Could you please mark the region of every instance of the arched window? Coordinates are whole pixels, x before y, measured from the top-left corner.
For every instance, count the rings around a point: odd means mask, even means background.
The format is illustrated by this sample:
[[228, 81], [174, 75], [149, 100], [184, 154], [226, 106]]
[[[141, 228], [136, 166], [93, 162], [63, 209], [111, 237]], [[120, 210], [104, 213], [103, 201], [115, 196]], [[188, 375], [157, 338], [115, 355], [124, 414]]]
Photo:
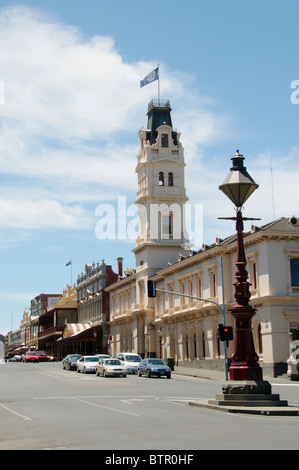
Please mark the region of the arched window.
[[168, 174], [168, 186], [173, 186], [173, 174], [174, 173], [170, 172]]
[[291, 274], [291, 282], [292, 286], [299, 286], [299, 258], [294, 258], [290, 260]]
[[159, 186], [164, 186], [164, 174], [163, 172], [159, 172]]
[[162, 147], [168, 147], [168, 134], [162, 134], [161, 139], [161, 143]]

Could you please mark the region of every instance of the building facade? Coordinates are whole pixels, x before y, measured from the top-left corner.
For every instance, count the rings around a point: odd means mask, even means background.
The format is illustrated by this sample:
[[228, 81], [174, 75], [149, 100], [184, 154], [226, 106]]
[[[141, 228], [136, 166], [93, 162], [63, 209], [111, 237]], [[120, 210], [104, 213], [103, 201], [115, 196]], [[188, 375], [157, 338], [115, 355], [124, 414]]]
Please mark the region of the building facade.
[[104, 291], [105, 287], [116, 281], [122, 274], [122, 258], [118, 258], [118, 273], [115, 273], [110, 265], [106, 265], [104, 261], [85, 265], [85, 272], [78, 275], [76, 288], [74, 289], [76, 296], [77, 313], [76, 317], [72, 322], [66, 321], [63, 326], [61, 336], [57, 341], [57, 354], [61, 358], [71, 353], [77, 353], [82, 355], [100, 353], [107, 353], [109, 348], [109, 332], [107, 328], [109, 317], [109, 295]]
[[112, 338], [112, 352], [116, 352], [118, 348], [122, 350], [134, 350], [143, 355], [156, 355], [154, 334], [156, 330], [151, 326], [154, 319], [154, 311], [153, 306], [149, 304], [147, 296], [147, 280], [168, 263], [176, 260], [179, 252], [188, 253], [189, 247], [189, 242], [184, 223], [185, 219], [184, 209], [187, 200], [184, 173], [185, 164], [183, 147], [180, 141], [180, 134], [172, 128], [170, 101], [154, 101], [149, 102], [147, 128], [139, 130], [140, 148], [137, 157], [136, 171], [138, 184], [136, 202], [139, 219], [139, 231], [134, 252], [136, 260], [136, 269], [126, 272], [124, 278], [106, 290], [110, 295], [110, 334]]
[[[184, 154], [179, 132], [173, 130], [170, 115], [170, 106], [168, 102], [150, 102], [147, 128], [139, 131], [140, 145], [136, 169], [138, 183], [136, 203], [139, 210], [139, 233], [134, 250], [136, 258], [136, 267], [106, 289], [110, 296], [110, 323], [111, 351], [114, 356], [121, 351], [132, 351], [148, 357], [174, 357], [176, 364], [207, 368], [224, 368], [224, 353], [223, 346], [218, 337], [218, 325], [224, 322], [223, 309], [226, 325], [235, 326], [229, 310], [234, 304], [235, 263], [237, 244], [235, 234], [223, 240], [217, 239], [212, 246], [203, 246], [201, 250], [195, 253], [190, 248], [184, 225], [184, 206], [187, 200], [184, 182]], [[290, 355], [290, 341], [296, 334], [299, 322], [299, 226], [285, 217], [261, 227], [252, 226], [250, 231], [244, 234], [244, 241], [249, 279], [251, 286], [251, 305], [258, 310], [252, 323], [255, 346], [265, 373], [270, 376], [286, 372], [287, 362]], [[150, 278], [155, 280], [158, 289], [156, 298], [148, 298], [147, 282]], [[228, 357], [233, 353], [233, 341], [228, 347]], [[184, 294], [179, 296], [169, 292]]]
[[38, 317], [44, 313], [45, 313], [46, 309], [47, 309], [55, 305], [60, 300], [61, 296], [60, 294], [47, 294], [41, 293], [33, 299], [31, 300], [30, 311], [31, 311], [30, 315], [33, 317]]

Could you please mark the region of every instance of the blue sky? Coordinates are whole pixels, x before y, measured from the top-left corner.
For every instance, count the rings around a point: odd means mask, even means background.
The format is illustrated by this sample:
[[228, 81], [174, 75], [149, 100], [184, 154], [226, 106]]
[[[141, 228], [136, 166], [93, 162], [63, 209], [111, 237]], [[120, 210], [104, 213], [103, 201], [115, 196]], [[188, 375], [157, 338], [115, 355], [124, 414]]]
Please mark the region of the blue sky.
[[135, 164], [139, 145], [138, 130], [147, 123], [147, 103], [158, 95], [156, 82], [141, 89], [138, 82], [159, 64], [161, 97], [171, 101], [173, 126], [180, 131], [186, 159], [186, 187], [190, 204], [203, 205], [203, 241], [208, 244], [233, 232], [234, 224], [216, 218], [233, 215], [233, 207], [218, 189], [230, 169], [230, 158], [238, 148], [244, 155], [246, 168], [260, 186], [245, 206], [246, 217], [261, 217], [261, 224], [283, 216], [298, 215], [299, 141], [299, 104], [295, 104], [299, 96], [290, 84], [299, 79], [298, 1], [256, 0], [233, 1], [169, 0], [147, 2], [115, 0], [44, 0], [19, 2], [0, 0], [0, 82], [5, 87], [0, 112], [0, 334], [19, 327], [25, 306], [29, 309], [31, 298], [41, 293], [61, 293], [70, 279], [70, 268], [64, 265], [72, 258], [72, 282], [84, 269], [85, 264], [104, 260], [117, 270], [116, 257], [123, 256], [125, 267], [134, 267], [133, 239], [100, 240], [96, 235], [97, 209], [102, 204], [113, 204], [117, 215], [119, 197], [125, 197], [128, 207], [133, 204], [136, 192]]

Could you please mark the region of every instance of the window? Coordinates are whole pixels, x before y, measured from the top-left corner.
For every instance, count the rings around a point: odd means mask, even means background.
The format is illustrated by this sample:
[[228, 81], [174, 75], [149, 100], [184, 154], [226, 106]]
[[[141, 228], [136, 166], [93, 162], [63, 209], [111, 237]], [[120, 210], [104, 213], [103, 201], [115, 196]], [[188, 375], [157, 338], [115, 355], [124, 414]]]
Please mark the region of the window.
[[172, 238], [173, 232], [173, 226], [172, 228], [173, 222], [173, 217], [171, 212], [170, 214], [166, 215], [162, 215], [162, 238]]
[[293, 258], [290, 260], [291, 276], [291, 285], [294, 286], [299, 286], [299, 258]]
[[174, 173], [170, 172], [168, 174], [168, 186], [173, 186], [173, 174]]
[[159, 172], [159, 186], [164, 186], [164, 174], [163, 172]]
[[256, 264], [254, 261], [252, 264], [252, 285], [253, 289], [257, 289], [257, 277]]
[[211, 287], [212, 297], [216, 297], [216, 277], [215, 273], [212, 273], [211, 280], [211, 285], [212, 283]]
[[168, 134], [162, 134], [161, 139], [161, 143], [162, 147], [168, 147]]
[[202, 287], [201, 278], [198, 278], [197, 288], [198, 287], [197, 295], [200, 299], [202, 296]]

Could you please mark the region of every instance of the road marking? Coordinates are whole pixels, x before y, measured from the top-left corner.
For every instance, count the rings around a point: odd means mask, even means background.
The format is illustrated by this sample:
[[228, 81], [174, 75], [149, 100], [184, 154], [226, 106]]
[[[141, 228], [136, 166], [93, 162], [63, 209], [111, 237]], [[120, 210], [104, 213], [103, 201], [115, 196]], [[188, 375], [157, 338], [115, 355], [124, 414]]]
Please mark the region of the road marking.
[[[116, 395], [80, 395], [76, 396], [51, 396], [33, 397], [34, 400], [41, 400], [70, 399], [97, 398], [121, 398], [126, 399], [135, 398], [137, 399], [136, 395], [132, 396]], [[156, 396], [152, 395], [148, 396], [144, 395], [142, 395], [142, 399], [149, 398], [156, 398]]]
[[101, 408], [104, 408], [113, 411], [121, 413], [126, 414], [133, 416], [139, 417], [140, 415], [124, 411], [102, 405], [96, 404], [83, 399], [77, 398], [74, 397], [73, 399], [87, 404]]
[[28, 417], [14, 411], [9, 408], [1, 403], [0, 402], [0, 406], [1, 406], [5, 409], [13, 414], [14, 414], [24, 419], [24, 420], [28, 420], [31, 421], [32, 419]]
[[133, 402], [139, 401], [138, 402], [146, 401], [145, 399], [133, 398], [130, 399], [120, 400], [122, 402], [133, 405], [132, 401]]

